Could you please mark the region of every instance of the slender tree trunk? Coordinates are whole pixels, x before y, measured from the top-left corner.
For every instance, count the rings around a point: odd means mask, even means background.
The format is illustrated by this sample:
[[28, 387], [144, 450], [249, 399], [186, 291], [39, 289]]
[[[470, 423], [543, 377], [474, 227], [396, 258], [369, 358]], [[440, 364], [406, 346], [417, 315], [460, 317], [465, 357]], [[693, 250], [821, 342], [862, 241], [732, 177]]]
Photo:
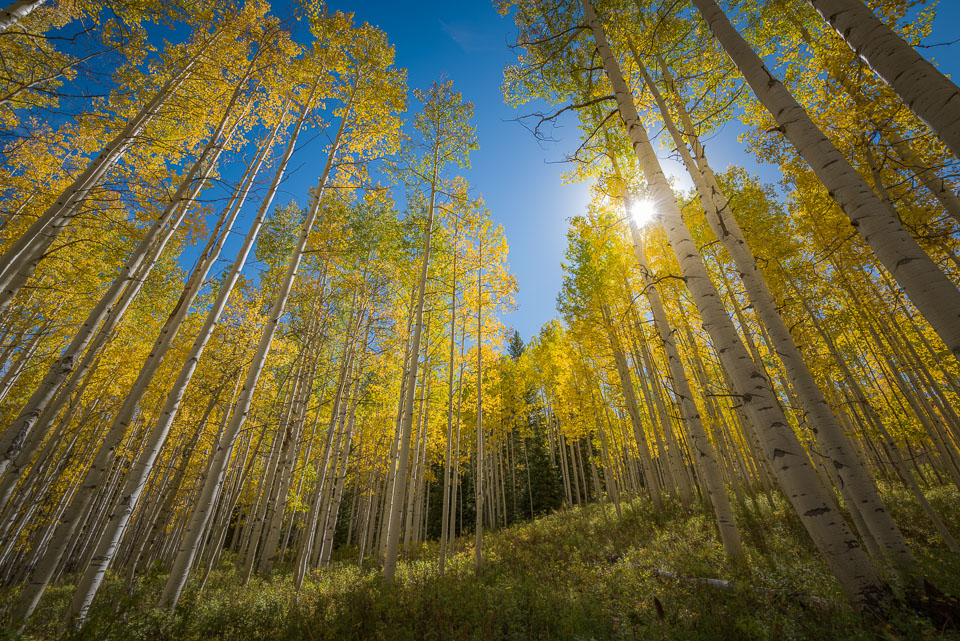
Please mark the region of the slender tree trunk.
[[[698, 191], [710, 227], [731, 256], [753, 306], [770, 336], [819, 446], [820, 455], [828, 459], [842, 489], [854, 501], [849, 510], [859, 512], [867, 529], [862, 533], [865, 539], [871, 537], [881, 545], [902, 574], [908, 576], [913, 573], [914, 563], [910, 548], [880, 497], [876, 487], [853, 450], [840, 424], [803, 358], [786, 324], [780, 315], [776, 301], [741, 230], [729, 203], [707, 162], [702, 146], [695, 135], [692, 121], [686, 113], [678, 96], [673, 96], [689, 141], [697, 156], [696, 161], [691, 155], [667, 105], [631, 43], [633, 54], [648, 87], [656, 100], [666, 126]], [[662, 69], [668, 86], [674, 85], [668, 71], [664, 65]]]
[[[247, 79], [245, 76], [238, 82], [218, 125], [203, 150], [158, 218], [144, 236], [113, 283], [81, 326], [64, 352], [54, 362], [18, 417], [0, 438], [0, 474], [6, 473], [11, 464], [19, 455], [23, 446], [41, 415], [61, 387], [73, 372], [76, 363], [87, 347], [101, 323], [119, 320], [120, 310], [111, 308], [121, 297], [127, 286], [132, 285], [137, 291], [156, 262], [144, 265], [144, 261], [154, 248], [155, 243], [163, 234], [164, 239], [154, 253], [158, 254], [163, 244], [172, 236], [173, 227], [183, 218], [176, 216], [201, 169], [222, 144], [220, 140]], [[114, 318], [109, 318], [112, 311]]]
[[484, 501], [483, 467], [484, 461], [483, 416], [482, 392], [483, 388], [482, 381], [483, 370], [482, 364], [482, 239], [480, 237], [478, 252], [477, 321], [477, 383], [476, 444], [476, 473], [475, 502], [476, 510], [474, 559], [476, 572], [479, 572], [482, 564], [483, 515]]
[[634, 385], [627, 362], [618, 338], [613, 329], [608, 309], [605, 303], [601, 305], [604, 321], [620, 382], [629, 418], [634, 431], [635, 438], [642, 463], [642, 472], [646, 489], [656, 511], [660, 511], [662, 507], [661, 489], [658, 475], [653, 462], [639, 410]]
[[407, 382], [406, 386], [394, 483], [389, 503], [389, 519], [383, 573], [386, 580], [392, 580], [396, 567], [399, 548], [404, 501], [403, 496], [406, 481], [413, 422], [415, 394], [419, 361], [421, 338], [424, 323], [423, 318], [428, 273], [430, 261], [435, 208], [438, 185], [439, 156], [439, 143], [436, 145], [433, 158], [433, 171], [425, 232], [424, 248], [421, 264], [415, 311], [413, 316], [414, 326], [410, 349], [410, 366], [406, 376]]
[[[189, 76], [198, 61], [223, 33], [218, 31], [172, 75], [159, 91], [129, 120], [125, 126], [88, 165], [86, 169], [67, 187], [36, 221], [0, 256], [0, 310], [6, 308], [26, 279], [17, 279], [17, 287], [11, 287], [19, 271], [26, 268], [33, 259], [39, 260], [40, 255], [66, 227], [79, 210], [79, 204], [87, 195], [90, 189], [102, 179], [129, 148], [142, 130], [155, 116], [159, 109]], [[29, 5], [38, 6], [44, 0], [21, 0], [12, 6]], [[2, 23], [4, 14], [0, 13], [0, 33], [7, 28]]]
[[455, 348], [456, 340], [457, 282], [458, 234], [458, 226], [455, 221], [452, 254], [451, 311], [448, 380], [448, 401], [446, 447], [444, 461], [443, 494], [439, 559], [439, 572], [444, 573], [446, 549], [450, 535], [449, 520], [451, 509], [450, 501], [451, 489], [451, 464], [453, 433]]
[[300, 236], [289, 263], [246, 377], [237, 404], [214, 459], [212, 468], [194, 508], [178, 549], [175, 561], [159, 602], [159, 607], [175, 607], [187, 579], [201, 539], [208, 511], [215, 505], [223, 480], [223, 474], [232, 445], [249, 412], [256, 387], [299, 269], [309, 237], [315, 225], [323, 204], [322, 200], [332, 166], [339, 150], [344, 130], [349, 119], [352, 106], [352, 97], [346, 108], [326, 161], [312, 204], [301, 229]]

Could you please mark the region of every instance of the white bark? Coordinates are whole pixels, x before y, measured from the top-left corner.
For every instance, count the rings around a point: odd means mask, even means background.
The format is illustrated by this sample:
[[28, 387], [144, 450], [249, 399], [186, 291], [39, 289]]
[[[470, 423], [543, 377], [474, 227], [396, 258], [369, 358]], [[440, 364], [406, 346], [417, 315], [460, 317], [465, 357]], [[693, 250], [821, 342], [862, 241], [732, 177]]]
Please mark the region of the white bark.
[[[135, 461], [124, 483], [118, 503], [110, 513], [91, 562], [78, 582], [68, 613], [78, 624], [82, 622], [117, 551], [121, 539], [137, 504], [172, 424], [172, 412], [164, 412], [161, 416], [170, 418], [161, 421], [150, 435], [142, 451]], [[163, 357], [179, 330], [180, 326], [221, 250], [246, 199], [282, 123], [281, 118], [260, 151], [227, 208], [228, 218], [219, 237], [210, 239], [213, 246], [206, 249], [200, 259], [200, 263], [185, 291], [185, 296], [171, 315], [170, 322], [162, 329], [150, 358], [145, 364], [134, 386], [114, 420], [110, 431], [125, 432], [150, 381], [158, 369]], [[245, 257], [244, 248], [248, 252], [262, 221], [262, 215], [258, 215], [240, 253]], [[213, 322], [203, 328], [212, 334]], [[268, 205], [272, 198], [271, 194], [264, 200]], [[178, 379], [184, 389], [186, 385]]]
[[729, 557], [736, 560], [743, 559], [745, 555], [734, 516], [724, 484], [715, 449], [705, 430], [674, 338], [674, 334], [656, 286], [656, 280], [648, 264], [641, 234], [635, 224], [630, 224], [634, 251], [643, 278], [646, 295], [651, 308], [656, 330], [667, 357], [669, 369], [682, 422], [688, 432], [690, 451], [714, 511], [724, 549]]
[[903, 227], [894, 211], [878, 197], [812, 120], [800, 104], [766, 67], [758, 55], [736, 30], [714, 0], [692, 0], [709, 27], [743, 75], [755, 94], [773, 116], [783, 133], [807, 162], [888, 272], [895, 278], [913, 303], [934, 329], [955, 357], [960, 359], [960, 292]]
[[[710, 227], [731, 256], [749, 297], [769, 335], [820, 447], [820, 454], [828, 459], [841, 487], [855, 502], [848, 508], [860, 514], [867, 529], [862, 532], [864, 538], [872, 537], [882, 546], [901, 572], [908, 576], [913, 571], [913, 558], [907, 543], [879, 495], [876, 487], [853, 450], [840, 424], [802, 356], [785, 322], [779, 312], [777, 303], [740, 228], [729, 202], [709, 166], [690, 119], [675, 95], [686, 135], [697, 157], [692, 156], [663, 98], [631, 43], [636, 62], [660, 110], [665, 124], [697, 189]], [[665, 65], [663, 70], [668, 86], [673, 84]]]
[[[246, 80], [246, 75], [238, 83], [212, 135], [174, 194], [166, 204], [158, 217], [142, 238], [111, 285], [77, 331], [67, 348], [53, 364], [15, 421], [0, 437], [0, 475], [7, 473], [13, 463], [18, 460], [25, 443], [36, 426], [47, 428], [39, 420], [60, 389], [75, 372], [75, 365], [96, 335], [96, 330], [103, 323], [100, 334], [101, 340], [105, 340], [110, 331], [109, 326], [116, 326], [156, 263], [156, 259], [183, 219], [186, 209], [200, 185], [195, 183], [201, 170], [210, 171], [225, 143], [240, 122], [235, 122], [230, 133], [224, 136], [229, 120]], [[83, 370], [92, 360], [92, 352], [81, 364]], [[20, 467], [9, 472], [19, 474]]]
[[251, 362], [234, 411], [212, 462], [211, 471], [206, 480], [190, 517], [177, 552], [173, 567], [160, 599], [159, 606], [175, 607], [187, 579], [199, 546], [209, 510], [213, 508], [219, 495], [229, 452], [249, 412], [257, 384], [299, 269], [308, 240], [322, 208], [322, 202], [329, 175], [338, 152], [352, 106], [352, 100], [347, 106], [329, 152], [314, 198], [275, 300], [259, 343]]
[[475, 570], [479, 572], [482, 562], [483, 513], [484, 501], [483, 486], [484, 442], [483, 434], [482, 375], [483, 371], [482, 363], [482, 239], [480, 237], [478, 250], [477, 323], [477, 339], [476, 343], [477, 355], [477, 371], [476, 456], [475, 466], [476, 470], [475, 505], [476, 516], [475, 529], [475, 545], [474, 554]]
[[816, 10], [841, 36], [854, 52], [861, 56], [874, 72], [888, 84], [910, 109], [938, 135], [955, 156], [960, 158], [960, 88], [921, 55], [904, 39], [875, 15], [862, 0], [807, 0]]
[[403, 496], [407, 474], [410, 444], [412, 434], [415, 394], [419, 361], [421, 337], [424, 323], [423, 316], [427, 282], [431, 253], [439, 167], [438, 155], [441, 142], [437, 139], [433, 160], [433, 171], [425, 231], [424, 247], [418, 283], [416, 305], [413, 316], [414, 328], [410, 348], [410, 366], [406, 376], [407, 381], [400, 430], [400, 438], [397, 454], [397, 464], [389, 506], [388, 527], [383, 572], [385, 578], [391, 580], [395, 571], [398, 556], [403, 512]]
[[45, 2], [45, 0], [17, 0], [0, 12], [0, 32], [4, 32], [10, 27], [15, 25]]
[[619, 340], [613, 328], [609, 312], [605, 304], [601, 304], [603, 320], [607, 332], [626, 407], [634, 433], [642, 464], [642, 473], [646, 491], [650, 496], [655, 510], [659, 511], [662, 507], [662, 497], [659, 479], [652, 458], [638, 407], [636, 394], [629, 366]]
[[6, 308], [26, 279], [18, 276], [20, 271], [32, 269], [45, 251], [79, 212], [79, 205], [94, 185], [103, 178], [129, 148], [143, 129], [156, 115], [161, 107], [189, 76], [194, 66], [219, 37], [219, 31], [176, 71], [149, 101], [129, 120], [125, 126], [88, 165], [84, 171], [67, 187], [36, 221], [0, 256], [0, 309]]
[[[634, 104], [632, 95], [623, 78], [618, 61], [611, 51], [590, 0], [581, 0], [587, 23], [593, 34], [598, 52], [615, 93], [620, 114], [647, 182], [649, 190], [682, 271], [684, 279], [724, 366], [754, 425], [780, 484], [840, 584], [863, 604], [878, 604], [886, 599], [883, 582], [856, 538], [833, 507], [802, 447], [783, 413], [769, 384], [750, 357], [720, 299], [697, 247], [684, 222], [680, 210]], [[698, 5], [705, 0], [694, 0]]]

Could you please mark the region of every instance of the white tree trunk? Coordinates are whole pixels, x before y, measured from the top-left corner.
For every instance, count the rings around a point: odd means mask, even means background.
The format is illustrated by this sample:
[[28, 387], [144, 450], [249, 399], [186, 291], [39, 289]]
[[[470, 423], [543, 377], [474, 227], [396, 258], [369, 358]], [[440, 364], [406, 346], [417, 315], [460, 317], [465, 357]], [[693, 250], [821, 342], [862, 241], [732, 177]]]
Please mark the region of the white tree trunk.
[[21, 20], [43, 4], [46, 0], [17, 0], [0, 12], [0, 32], [6, 31], [10, 27], [17, 24]]
[[860, 0], [807, 0], [816, 10], [840, 35], [855, 53], [862, 57], [874, 72], [888, 84], [910, 109], [938, 135], [955, 156], [960, 158], [960, 88], [921, 55], [897, 33], [881, 20]]
[[212, 463], [211, 469], [195, 505], [177, 551], [175, 561], [159, 602], [159, 607], [175, 607], [187, 579], [203, 535], [208, 513], [214, 506], [219, 495], [229, 452], [249, 412], [255, 390], [278, 326], [297, 275], [307, 242], [322, 208], [322, 202], [329, 175], [339, 150], [342, 138], [352, 107], [352, 100], [348, 103], [334, 139], [308, 214], [303, 224], [302, 229], [259, 343], [251, 362], [234, 411]]
[[593, 34], [598, 52], [615, 93], [619, 111], [648, 184], [649, 190], [682, 271], [684, 279], [720, 357], [760, 437], [762, 444], [783, 489], [840, 584], [861, 603], [871, 605], [884, 602], [887, 598], [884, 584], [859, 542], [836, 511], [781, 409], [769, 384], [750, 357], [720, 299], [697, 247], [684, 223], [681, 212], [637, 111], [617, 61], [610, 49], [599, 21], [589, 0], [581, 0], [587, 23]]
[[[233, 110], [250, 73], [238, 82], [218, 124], [204, 148], [154, 223], [141, 240], [112, 284], [78, 330], [71, 342], [58, 359], [56, 359], [18, 417], [0, 438], [0, 475], [4, 474], [20, 453], [24, 443], [43, 412], [73, 371], [76, 363], [86, 349], [100, 324], [113, 312], [112, 308], [132, 282], [136, 292], [156, 263], [152, 261], [144, 265], [145, 259], [155, 250], [157, 256], [183, 216], [175, 216], [185, 204], [186, 195], [195, 187], [194, 182], [202, 168], [208, 168], [223, 147], [222, 138]], [[115, 322], [119, 322], [119, 314], [114, 313]], [[253, 72], [251, 64], [247, 72]], [[239, 121], [233, 125], [234, 131]]]
[[414, 327], [410, 348], [410, 366], [406, 376], [406, 385], [397, 456], [397, 464], [389, 506], [388, 527], [383, 572], [385, 579], [391, 580], [395, 572], [399, 548], [403, 510], [403, 497], [407, 474], [410, 444], [412, 434], [415, 394], [419, 360], [421, 337], [424, 323], [423, 315], [429, 266], [430, 262], [439, 166], [437, 154], [440, 144], [438, 140], [433, 160], [433, 172], [425, 232], [424, 249], [419, 277], [415, 310], [413, 315]]
[[[169, 419], [160, 422], [151, 433], [143, 449], [131, 468], [123, 485], [119, 501], [109, 516], [90, 565], [85, 570], [78, 583], [68, 614], [79, 625], [83, 620], [117, 551], [120, 542], [168, 434], [173, 412], [166, 411], [160, 415]], [[110, 432], [124, 433], [137, 408], [139, 401], [160, 365], [164, 355], [178, 332], [179, 328], [229, 235], [238, 214], [269, 151], [282, 123], [281, 118], [258, 154], [228, 206], [228, 218], [223, 230], [212, 247], [207, 248], [199, 260], [198, 268], [188, 283], [185, 296], [171, 315], [170, 321], [161, 331], [151, 355], [117, 415]], [[262, 222], [259, 211], [240, 253], [244, 259]], [[209, 336], [215, 323], [207, 323], [204, 327]], [[264, 200], [268, 208], [274, 194], [269, 194]], [[187, 384], [178, 380], [184, 390]], [[266, 211], [261, 203], [260, 212]], [[283, 171], [282, 163], [279, 172]]]
[[[659, 107], [665, 124], [697, 189], [710, 227], [732, 257], [750, 300], [767, 330], [819, 445], [820, 454], [831, 462], [832, 471], [839, 478], [840, 486], [855, 502], [848, 509], [860, 513], [867, 528], [862, 534], [864, 538], [874, 537], [904, 575], [912, 573], [914, 564], [910, 548], [880, 497], [876, 487], [853, 450], [840, 424], [803, 358], [786, 324], [778, 311], [778, 306], [743, 234], [727, 199], [708, 164], [693, 125], [678, 96], [674, 96], [684, 129], [697, 158], [693, 158], [662, 96], [631, 42], [631, 48], [644, 79]], [[664, 65], [663, 70], [668, 87], [674, 85]]]
[[960, 292], [903, 227], [894, 211], [879, 198], [811, 119], [804, 109], [764, 65], [761, 59], [736, 30], [714, 0], [692, 0], [709, 27], [743, 75], [755, 94], [773, 116], [783, 133], [807, 162], [888, 272], [895, 278], [913, 303], [942, 339], [955, 358], [960, 358]]
[[482, 380], [482, 290], [482, 236], [479, 240], [478, 256], [477, 319], [477, 372], [476, 457], [475, 466], [476, 470], [475, 505], [476, 516], [475, 527], [475, 546], [474, 553], [475, 571], [479, 572], [482, 562], [483, 512], [484, 505], [483, 482], [484, 447], [483, 429]]
[[160, 108], [189, 76], [196, 63], [219, 37], [222, 32], [218, 32], [189, 59], [127, 123], [123, 128], [88, 165], [84, 171], [68, 186], [35, 222], [0, 256], [0, 309], [6, 308], [26, 279], [17, 277], [21, 270], [31, 270], [30, 265], [35, 263], [78, 213], [80, 203], [87, 195], [90, 189], [107, 174], [135, 140], [144, 127], [154, 118]]

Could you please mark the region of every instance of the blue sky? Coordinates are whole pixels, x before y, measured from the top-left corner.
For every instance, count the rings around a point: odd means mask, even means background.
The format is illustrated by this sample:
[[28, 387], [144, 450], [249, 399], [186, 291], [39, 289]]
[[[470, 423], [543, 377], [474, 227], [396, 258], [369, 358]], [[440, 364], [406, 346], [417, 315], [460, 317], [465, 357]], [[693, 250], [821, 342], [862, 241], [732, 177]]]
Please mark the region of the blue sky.
[[[586, 184], [562, 185], [561, 174], [570, 168], [560, 161], [579, 144], [579, 133], [571, 118], [564, 128], [553, 131], [557, 143], [541, 144], [514, 119], [535, 109], [527, 105], [515, 111], [504, 103], [500, 89], [504, 67], [516, 59], [509, 46], [515, 30], [511, 19], [500, 17], [489, 0], [465, 2], [418, 1], [415, 5], [377, 0], [327, 0], [329, 9], [355, 12], [357, 22], [367, 21], [382, 28], [396, 48], [397, 64], [407, 69], [410, 88], [427, 88], [435, 79], [448, 78], [475, 106], [475, 121], [480, 148], [471, 155], [472, 167], [463, 173], [478, 194], [482, 194], [495, 219], [502, 224], [510, 247], [509, 264], [518, 281], [517, 308], [504, 319], [507, 325], [515, 327], [525, 340], [536, 334], [543, 323], [554, 317], [556, 297], [562, 281], [561, 265], [568, 219], [584, 211], [588, 197]], [[736, 138], [742, 129], [732, 122], [711, 138], [706, 147], [715, 167], [738, 163], [770, 183], [780, 179], [775, 167], [757, 165]], [[312, 150], [309, 146], [293, 159], [302, 168], [286, 181], [277, 202], [282, 204], [293, 198], [304, 204], [306, 191], [316, 183], [315, 168], [309, 158]], [[960, 25], [960, 1], [946, 0], [939, 9], [930, 43], [947, 42], [957, 37], [956, 25]], [[925, 55], [933, 55], [945, 70], [960, 78], [960, 44], [924, 49]], [[667, 173], [679, 172], [679, 164], [664, 158]], [[275, 15], [283, 15], [285, 1], [274, 6]]]

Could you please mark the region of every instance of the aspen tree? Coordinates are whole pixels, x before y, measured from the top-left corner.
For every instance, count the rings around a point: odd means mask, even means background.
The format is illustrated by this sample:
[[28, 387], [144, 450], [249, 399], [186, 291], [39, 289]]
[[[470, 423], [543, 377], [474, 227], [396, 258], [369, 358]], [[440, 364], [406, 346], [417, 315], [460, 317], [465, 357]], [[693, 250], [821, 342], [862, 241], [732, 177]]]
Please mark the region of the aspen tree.
[[[220, 496], [230, 452], [250, 410], [254, 394], [274, 337], [285, 309], [311, 234], [321, 213], [329, 206], [324, 196], [341, 148], [369, 160], [395, 148], [397, 133], [393, 111], [400, 106], [403, 98], [398, 98], [401, 80], [392, 68], [392, 54], [379, 31], [366, 25], [353, 28], [347, 15], [314, 17], [314, 28], [322, 37], [331, 39], [333, 44], [323, 44], [330, 50], [319, 50], [318, 56], [332, 66], [340, 66], [343, 74], [329, 95], [340, 99], [342, 106], [335, 112], [340, 121], [332, 140], [326, 160], [291, 258], [288, 262], [265, 327], [249, 367], [235, 408], [211, 463], [210, 470], [181, 538], [171, 573], [160, 598], [160, 607], [175, 607], [198, 552], [211, 512]], [[370, 126], [374, 120], [382, 125], [374, 130]]]
[[[176, 410], [166, 409], [161, 416], [169, 418], [160, 422], [150, 434], [142, 453], [134, 463], [123, 484], [119, 501], [108, 517], [107, 525], [99, 535], [92, 562], [80, 579], [68, 614], [82, 622], [116, 553], [122, 536], [137, 504], [161, 447], [165, 441]], [[228, 208], [231, 215], [203, 271], [207, 271], [219, 253], [250, 190], [252, 182], [265, 158], [283, 121], [283, 113], [262, 147]], [[176, 326], [164, 328], [157, 341], [156, 358], [145, 364], [139, 380], [140, 390], [135, 384], [114, 420], [114, 426], [122, 432], [130, 420], [136, 407], [136, 402], [145, 389], [177, 330]], [[276, 189], [275, 185], [267, 194], [232, 270], [223, 286], [225, 290], [218, 295], [225, 300], [232, 289], [230, 281], [240, 271], [263, 217], [263, 212], [268, 209]], [[199, 346], [188, 362], [198, 362], [205, 343], [204, 338], [208, 338], [217, 322], [214, 318], [204, 328], [206, 336], [199, 337], [194, 346]], [[178, 301], [181, 309], [190, 307], [199, 287], [195, 284], [186, 300]], [[302, 113], [290, 142], [295, 141], [302, 118]], [[215, 303], [211, 312], [218, 313], [224, 305]], [[178, 381], [181, 391], [190, 382], [187, 375], [185, 383]], [[283, 172], [285, 164], [282, 160], [279, 172]], [[201, 283], [205, 277], [205, 272], [197, 280]], [[175, 320], [181, 310], [175, 310]]]
[[581, 0], [586, 20], [617, 99], [618, 109], [651, 192], [652, 199], [685, 276], [685, 280], [727, 371], [750, 416], [780, 483], [814, 541], [842, 586], [867, 607], [881, 604], [887, 599], [885, 586], [855, 537], [836, 512], [815, 474], [806, 454], [782, 413], [766, 378], [756, 370], [756, 365], [741, 342], [698, 253], [651, 145], [617, 61], [610, 49], [603, 29], [590, 1]]
[[16, 0], [0, 12], [0, 32], [6, 31], [10, 27], [16, 24], [39, 7], [44, 4], [45, 0]]
[[477, 364], [476, 452], [475, 461], [475, 510], [476, 514], [475, 525], [474, 559], [475, 571], [479, 574], [483, 558], [482, 553], [484, 496], [483, 468], [484, 460], [483, 407], [482, 323], [482, 304], [483, 240], [482, 235], [478, 235], [477, 290], [477, 336], [476, 340]]
[[761, 59], [737, 31], [714, 0], [690, 0], [740, 71], [758, 98], [772, 114], [783, 132], [848, 216], [852, 224], [890, 274], [896, 279], [912, 302], [932, 326], [954, 356], [960, 359], [960, 292], [903, 227], [893, 210], [880, 200], [849, 163], [810, 118], [804, 109], [766, 67]]
[[150, 100], [146, 102], [121, 130], [88, 165], [84, 171], [67, 187], [37, 220], [0, 256], [0, 309], [6, 308], [29, 276], [31, 269], [78, 212], [80, 202], [96, 184], [108, 173], [177, 90], [190, 76], [197, 65], [224, 34], [222, 27], [208, 38], [197, 45], [197, 49], [180, 67], [175, 69], [167, 81]]
[[[853, 499], [849, 509], [859, 512], [867, 527], [863, 537], [872, 537], [884, 547], [901, 572], [908, 575], [913, 571], [913, 559], [906, 541], [884, 505], [874, 484], [859, 460], [851, 450], [842, 428], [804, 360], [778, 309], [777, 304], [750, 248], [747, 244], [729, 202], [715, 178], [694, 131], [693, 124], [678, 97], [674, 97], [686, 134], [681, 134], [665, 101], [646, 69], [632, 41], [628, 41], [641, 74], [659, 109], [664, 123], [695, 185], [711, 229], [731, 255], [750, 300], [774, 343], [778, 357], [783, 363], [792, 386], [799, 398], [824, 456], [831, 460], [833, 472], [837, 474], [844, 492]], [[668, 86], [674, 86], [669, 72], [660, 60]], [[687, 140], [696, 155], [691, 156]]]
[[956, 157], [960, 157], [960, 88], [921, 55], [895, 31], [876, 16], [862, 0], [808, 0], [810, 4], [837, 32], [857, 55], [861, 56], [874, 72], [888, 84], [911, 110], [943, 141]]
[[424, 241], [412, 319], [413, 329], [410, 345], [410, 365], [405, 376], [405, 391], [401, 420], [394, 480], [388, 502], [387, 534], [383, 570], [384, 575], [389, 581], [395, 572], [399, 548], [410, 443], [412, 434], [414, 407], [427, 280], [429, 270], [435, 211], [438, 192], [442, 191], [442, 172], [448, 164], [467, 166], [469, 151], [475, 148], [474, 129], [469, 123], [473, 111], [471, 103], [464, 103], [459, 93], [453, 91], [452, 82], [441, 85], [436, 84], [427, 92], [418, 92], [417, 96], [423, 104], [423, 112], [416, 117], [415, 125], [422, 139], [423, 158], [410, 158], [405, 163], [405, 169], [411, 173], [411, 179], [426, 187]]
[[156, 261], [144, 262], [150, 256], [155, 242], [160, 241], [154, 254], [159, 252], [182, 218], [176, 215], [187, 203], [183, 202], [194, 187], [194, 181], [223, 143], [222, 139], [228, 127], [234, 108], [255, 68], [251, 60], [241, 81], [237, 83], [217, 125], [201, 153], [159, 215], [143, 237], [110, 287], [90, 313], [60, 357], [51, 365], [47, 374], [15, 421], [0, 438], [0, 474], [5, 473], [20, 453], [21, 448], [43, 412], [73, 371], [77, 362], [94, 337], [95, 330], [105, 321], [118, 320], [124, 305], [114, 309], [114, 304], [120, 300], [129, 283], [133, 283], [136, 292]]

